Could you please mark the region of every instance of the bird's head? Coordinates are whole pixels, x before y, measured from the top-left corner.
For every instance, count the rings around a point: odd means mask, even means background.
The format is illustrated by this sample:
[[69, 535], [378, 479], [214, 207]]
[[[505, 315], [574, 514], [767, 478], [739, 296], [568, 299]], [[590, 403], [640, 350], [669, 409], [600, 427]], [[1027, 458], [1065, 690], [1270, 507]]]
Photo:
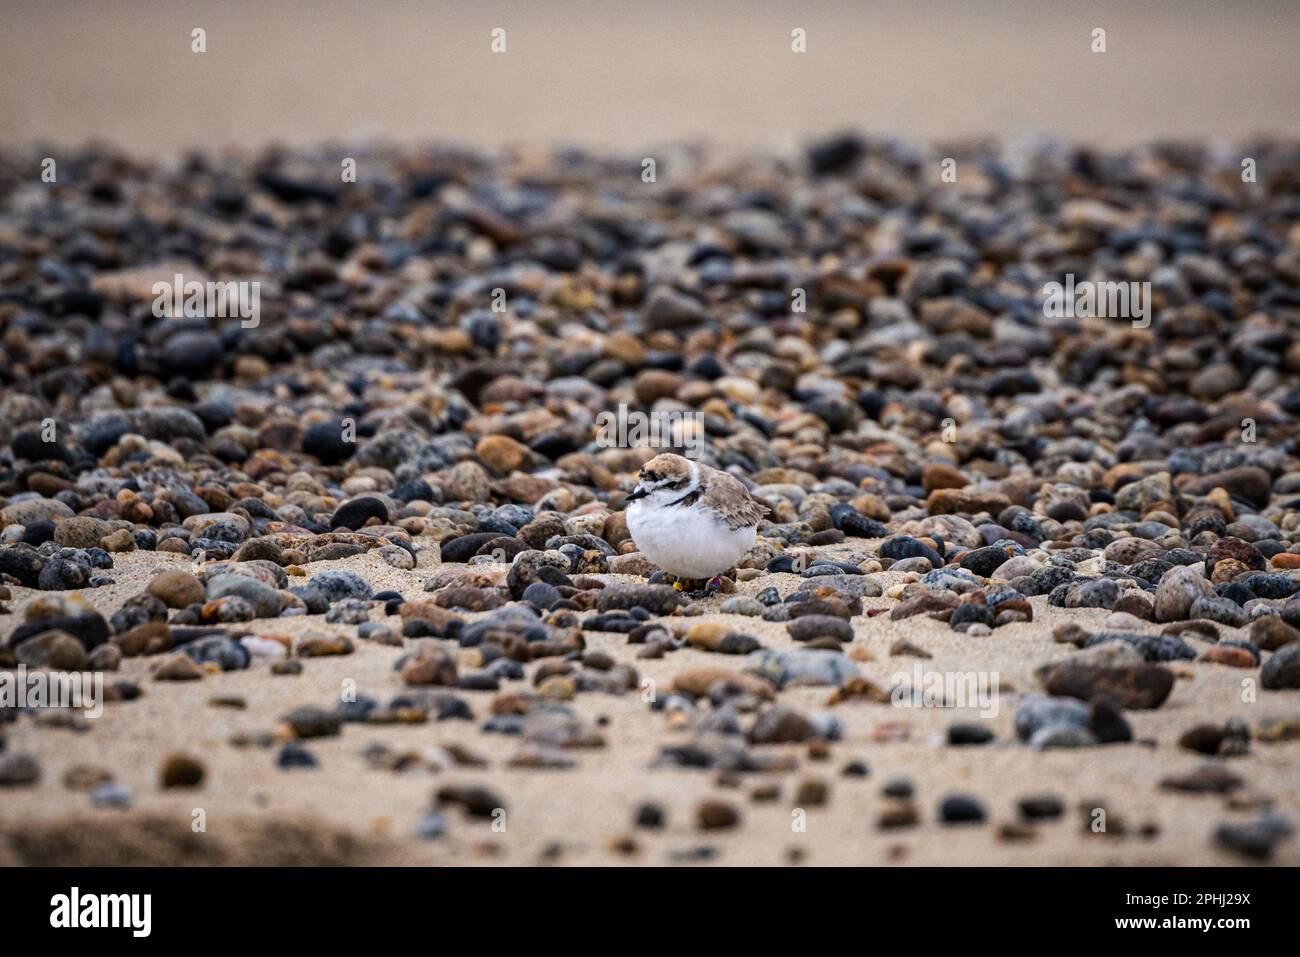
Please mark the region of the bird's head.
[[698, 467], [683, 457], [669, 452], [656, 456], [645, 463], [639, 474], [637, 485], [626, 498], [628, 505], [639, 500], [651, 505], [668, 504], [690, 494], [699, 486]]

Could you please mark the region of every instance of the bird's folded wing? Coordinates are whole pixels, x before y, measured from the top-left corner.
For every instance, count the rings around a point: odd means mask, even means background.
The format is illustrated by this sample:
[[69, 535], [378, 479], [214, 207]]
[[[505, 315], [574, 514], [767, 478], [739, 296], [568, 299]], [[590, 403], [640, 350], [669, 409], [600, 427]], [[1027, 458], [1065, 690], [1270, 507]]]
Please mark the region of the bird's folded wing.
[[708, 478], [702, 501], [703, 504], [713, 509], [721, 515], [728, 526], [733, 529], [755, 525], [766, 514], [767, 508], [752, 498], [746, 488], [736, 479], [727, 473], [716, 472]]

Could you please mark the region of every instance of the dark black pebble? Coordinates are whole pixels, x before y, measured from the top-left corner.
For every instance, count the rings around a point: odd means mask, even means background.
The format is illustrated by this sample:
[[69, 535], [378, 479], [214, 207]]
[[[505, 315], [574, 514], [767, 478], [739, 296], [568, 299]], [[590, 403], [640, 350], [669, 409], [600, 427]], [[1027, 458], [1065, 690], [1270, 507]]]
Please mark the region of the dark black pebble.
[[1262, 861], [1270, 859], [1276, 845], [1292, 834], [1293, 828], [1287, 821], [1272, 815], [1264, 815], [1254, 820], [1246, 822], [1227, 822], [1220, 824], [1214, 833], [1214, 842], [1219, 846], [1253, 860]]
[[1020, 799], [1017, 805], [1021, 816], [1028, 820], [1049, 820], [1058, 818], [1064, 813], [1064, 802], [1059, 798], [1051, 794], [1029, 795]]
[[656, 830], [664, 828], [666, 822], [666, 814], [661, 806], [655, 803], [645, 802], [638, 806], [634, 820], [637, 827]]
[[360, 528], [371, 518], [377, 518], [381, 524], [387, 524], [389, 520], [389, 511], [385, 503], [377, 496], [361, 496], [339, 506], [330, 519], [330, 528], [346, 528], [352, 530]]
[[966, 795], [951, 795], [944, 798], [940, 806], [939, 812], [941, 821], [947, 824], [973, 824], [982, 823], [987, 817], [983, 806], [976, 798]]
[[882, 789], [882, 794], [887, 797], [902, 799], [908, 799], [912, 797], [914, 792], [913, 784], [909, 779], [901, 777], [895, 777], [886, 782]]
[[948, 730], [948, 744], [957, 746], [981, 745], [991, 742], [994, 738], [994, 733], [984, 725], [971, 723], [957, 723], [950, 726]]
[[347, 460], [356, 453], [357, 443], [346, 439], [342, 422], [326, 421], [313, 424], [304, 430], [302, 438], [302, 449], [304, 453], [314, 456], [324, 465], [334, 465]]
[[991, 545], [986, 547], [974, 549], [964, 554], [960, 560], [960, 566], [981, 577], [987, 578], [1001, 565], [1008, 561], [1010, 557], [1005, 549], [1001, 547]]
[[879, 553], [881, 557], [896, 560], [917, 557], [923, 557], [930, 561], [932, 566], [938, 568], [945, 564], [944, 560], [936, 550], [916, 539], [906, 536], [895, 536], [882, 543]]
[[39, 619], [22, 624], [14, 630], [9, 639], [9, 647], [15, 647], [27, 639], [51, 630], [62, 630], [76, 637], [88, 651], [108, 641], [108, 624], [101, 615], [94, 613], [77, 616]]
[[288, 742], [277, 755], [276, 766], [281, 769], [312, 769], [320, 766], [317, 758], [303, 746], [297, 742]]
[[477, 553], [486, 544], [503, 536], [497, 532], [475, 532], [444, 542], [441, 549], [441, 555], [443, 563], [459, 563], [466, 562]]

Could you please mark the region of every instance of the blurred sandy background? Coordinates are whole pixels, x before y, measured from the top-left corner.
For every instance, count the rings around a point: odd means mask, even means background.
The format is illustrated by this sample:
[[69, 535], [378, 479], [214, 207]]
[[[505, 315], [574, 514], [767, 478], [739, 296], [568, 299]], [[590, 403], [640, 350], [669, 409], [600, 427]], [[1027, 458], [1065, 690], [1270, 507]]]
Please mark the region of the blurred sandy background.
[[[772, 0], [605, 0], [599, 3], [482, 0], [275, 1], [120, 0], [110, 3], [0, 1], [0, 141], [70, 145], [98, 137], [144, 154], [190, 147], [255, 146], [371, 136], [404, 141], [449, 140], [472, 144], [567, 143], [634, 149], [671, 140], [712, 138], [737, 146], [790, 147], [815, 134], [849, 127], [924, 139], [977, 134], [1058, 133], [1073, 139], [1115, 146], [1167, 136], [1225, 140], [1265, 133], [1300, 133], [1300, 4], [1286, 0], [1187, 0], [1053, 3], [1006, 0], [776, 2]], [[506, 28], [509, 53], [490, 53], [490, 30]], [[207, 29], [208, 53], [190, 53], [190, 30]], [[1108, 53], [1090, 53], [1091, 29], [1107, 29]], [[808, 53], [791, 53], [790, 30], [807, 29]]]

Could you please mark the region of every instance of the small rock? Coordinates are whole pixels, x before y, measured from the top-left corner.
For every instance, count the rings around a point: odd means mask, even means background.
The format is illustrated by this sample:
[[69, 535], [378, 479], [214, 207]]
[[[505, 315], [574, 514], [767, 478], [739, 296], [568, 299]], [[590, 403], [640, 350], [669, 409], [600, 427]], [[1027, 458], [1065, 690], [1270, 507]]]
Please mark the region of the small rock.
[[983, 823], [986, 818], [986, 813], [981, 803], [975, 798], [965, 795], [949, 795], [942, 800], [939, 810], [940, 821], [945, 824], [976, 824]]
[[1174, 686], [1174, 674], [1168, 667], [1146, 663], [1118, 666], [1092, 665], [1067, 661], [1049, 664], [1038, 670], [1038, 676], [1048, 694], [1092, 701], [1102, 697], [1114, 699], [1124, 708], [1151, 709], [1160, 707], [1168, 697]]
[[1285, 645], [1271, 655], [1261, 668], [1260, 679], [1263, 688], [1273, 690], [1300, 688], [1300, 643], [1293, 642]]
[[1214, 596], [1212, 587], [1195, 566], [1178, 566], [1166, 572], [1157, 586], [1154, 599], [1154, 615], [1157, 622], [1181, 621], [1191, 617], [1192, 604], [1199, 598]]
[[1294, 628], [1274, 615], [1264, 615], [1252, 621], [1247, 631], [1248, 639], [1264, 651], [1275, 651], [1300, 639], [1300, 629]]
[[1159, 784], [1163, 789], [1188, 793], [1202, 793], [1223, 794], [1241, 787], [1243, 783], [1242, 778], [1218, 764], [1206, 764], [1186, 774], [1165, 776]]
[[188, 655], [182, 652], [178, 652], [168, 656], [154, 669], [154, 676], [156, 680], [165, 681], [188, 681], [201, 679], [204, 674], [203, 669]]
[[1064, 802], [1058, 797], [1048, 794], [1032, 795], [1020, 799], [1017, 804], [1021, 817], [1031, 821], [1058, 819], [1064, 813]]
[[1220, 824], [1214, 833], [1214, 843], [1221, 847], [1255, 861], [1265, 861], [1270, 859], [1277, 844], [1292, 835], [1294, 829], [1287, 821], [1272, 815], [1265, 815], [1255, 820], [1246, 822], [1227, 822]]
[[700, 830], [722, 830], [736, 827], [740, 822], [740, 815], [738, 810], [730, 803], [714, 799], [710, 799], [701, 802], [697, 807], [696, 816], [697, 825]]
[[982, 724], [956, 723], [949, 727], [947, 735], [948, 744], [955, 746], [981, 745], [991, 742], [994, 738], [993, 732]]
[[338, 736], [343, 718], [336, 712], [313, 706], [302, 706], [286, 714], [281, 720], [297, 738], [302, 739], [331, 736]]
[[128, 787], [112, 782], [106, 782], [94, 788], [90, 794], [91, 803], [94, 808], [101, 809], [129, 809], [133, 802], [133, 793]]
[[364, 527], [371, 518], [376, 519], [378, 524], [389, 524], [389, 508], [378, 496], [361, 496], [344, 503], [338, 507], [329, 520], [330, 527], [334, 529], [341, 528], [352, 530]]
[[146, 588], [147, 593], [162, 600], [169, 608], [182, 609], [194, 604], [201, 604], [206, 600], [207, 594], [203, 586], [195, 576], [187, 572], [176, 570], [162, 572], [155, 576]]
[[654, 830], [662, 829], [666, 823], [666, 814], [660, 805], [652, 802], [642, 802], [638, 807], [634, 816], [634, 825], [640, 828]]
[[12, 787], [34, 785], [40, 780], [41, 774], [40, 766], [35, 757], [25, 753], [16, 753], [12, 754], [0, 753], [0, 787]]
[[601, 590], [597, 598], [596, 609], [601, 612], [616, 610], [630, 610], [637, 607], [643, 608], [653, 615], [671, 615], [674, 610], [687, 604], [687, 599], [679, 592], [667, 585], [647, 585], [616, 583]]
[[178, 753], [170, 756], [164, 761], [160, 774], [160, 783], [163, 788], [187, 788], [200, 786], [205, 776], [205, 768], [200, 761], [188, 755]]

